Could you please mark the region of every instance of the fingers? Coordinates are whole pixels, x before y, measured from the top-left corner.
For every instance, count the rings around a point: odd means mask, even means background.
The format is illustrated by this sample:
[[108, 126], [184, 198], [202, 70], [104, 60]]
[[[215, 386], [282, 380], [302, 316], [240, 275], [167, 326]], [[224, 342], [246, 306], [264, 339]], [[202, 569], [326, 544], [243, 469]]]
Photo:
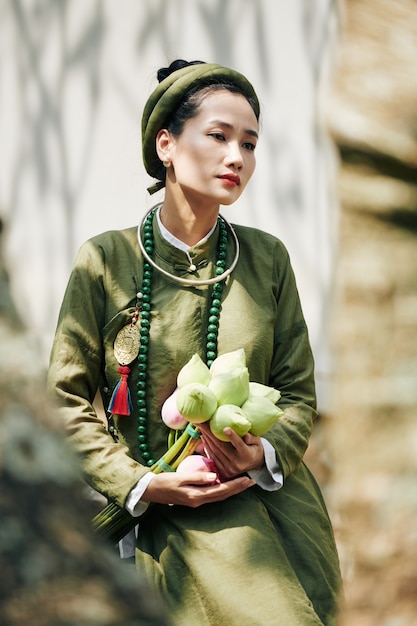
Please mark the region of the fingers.
[[182, 474], [179, 482], [180, 486], [185, 485], [200, 485], [204, 486], [216, 484], [218, 478], [217, 474], [213, 472], [206, 472], [200, 471], [198, 472], [186, 473]]
[[194, 491], [190, 490], [187, 495], [188, 499], [187, 505], [194, 508], [206, 504], [214, 502], [222, 501], [232, 496], [242, 492], [251, 487], [255, 484], [255, 481], [246, 476], [235, 478], [227, 482], [219, 483], [213, 486], [205, 487], [206, 488], [194, 486]]
[[199, 425], [202, 435], [202, 442], [206, 455], [214, 461], [222, 477], [228, 479], [238, 476], [248, 471], [262, 466], [264, 462], [264, 453], [262, 444], [260, 438], [248, 433], [242, 438], [231, 428], [225, 428], [224, 432], [229, 441], [222, 441], [213, 435], [208, 424], [204, 423]]
[[177, 475], [176, 473], [159, 474], [150, 482], [142, 500], [163, 504], [170, 504], [188, 506], [194, 508], [210, 502], [222, 501], [247, 489], [255, 484], [253, 480], [246, 476], [233, 479], [225, 483], [213, 482], [218, 476], [210, 472], [193, 472], [193, 473]]
[[242, 452], [245, 448], [245, 446], [260, 442], [260, 438], [248, 433], [242, 438], [230, 427], [224, 428], [224, 433], [228, 439], [226, 443], [214, 436], [207, 424], [200, 424], [200, 428], [202, 435], [203, 445], [208, 446], [211, 442], [211, 448], [223, 448], [227, 450], [230, 444], [237, 450]]
[[245, 449], [246, 445], [242, 438], [231, 428], [227, 427], [228, 428], [225, 428], [223, 432], [228, 438], [230, 443], [236, 450], [241, 452]]
[[261, 446], [261, 441], [260, 437], [250, 434], [252, 433], [248, 433], [242, 438], [246, 445], [260, 444]]
[[221, 441], [211, 434], [204, 432], [202, 438], [203, 444], [208, 454], [211, 458], [225, 461], [238, 457], [243, 463], [245, 459], [250, 460], [255, 452], [249, 448], [252, 446], [262, 446], [260, 438], [249, 434], [245, 435], [243, 438], [236, 434], [234, 430], [230, 428], [225, 428], [224, 433], [228, 438], [228, 442]]
[[164, 473], [158, 474], [148, 485], [142, 497], [142, 501], [151, 503], [166, 504], [187, 505], [187, 490], [191, 485], [195, 488], [201, 488], [209, 486], [216, 478], [215, 474], [207, 472], [199, 472], [190, 474]]

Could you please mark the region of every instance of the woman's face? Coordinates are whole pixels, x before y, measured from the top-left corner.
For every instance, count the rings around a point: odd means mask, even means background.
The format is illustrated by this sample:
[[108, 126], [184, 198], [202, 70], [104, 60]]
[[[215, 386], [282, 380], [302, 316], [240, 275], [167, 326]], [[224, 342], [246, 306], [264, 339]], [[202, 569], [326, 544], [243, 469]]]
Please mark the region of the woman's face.
[[189, 201], [203, 204], [229, 205], [236, 201], [243, 192], [255, 169], [255, 151], [258, 135], [258, 122], [250, 105], [244, 96], [224, 90], [212, 92], [205, 97], [199, 107], [197, 115], [187, 121], [180, 136], [176, 137], [170, 136], [171, 141], [169, 155], [172, 165], [168, 173], [169, 180], [180, 187]]

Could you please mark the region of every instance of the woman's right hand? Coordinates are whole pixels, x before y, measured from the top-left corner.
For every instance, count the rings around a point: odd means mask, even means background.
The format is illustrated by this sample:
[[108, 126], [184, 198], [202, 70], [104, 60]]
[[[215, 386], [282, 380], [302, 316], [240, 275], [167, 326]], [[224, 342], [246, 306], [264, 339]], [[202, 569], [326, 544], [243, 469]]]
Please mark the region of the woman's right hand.
[[174, 505], [180, 505], [195, 508], [208, 503], [222, 501], [253, 486], [255, 482], [247, 476], [241, 476], [222, 483], [214, 483], [217, 477], [214, 473], [206, 472], [180, 473], [169, 472], [154, 475], [140, 501]]

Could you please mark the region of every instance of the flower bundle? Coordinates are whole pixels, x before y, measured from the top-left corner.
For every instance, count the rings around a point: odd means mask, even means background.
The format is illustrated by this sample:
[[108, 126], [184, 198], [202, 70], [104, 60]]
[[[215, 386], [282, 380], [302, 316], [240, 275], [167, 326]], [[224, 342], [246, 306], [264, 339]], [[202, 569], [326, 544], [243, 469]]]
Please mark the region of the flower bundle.
[[[212, 432], [219, 440], [229, 441], [223, 430], [229, 426], [240, 436], [250, 433], [259, 437], [268, 431], [284, 412], [276, 405], [280, 397], [280, 392], [272, 387], [250, 381], [244, 349], [238, 350], [221, 355], [215, 359], [209, 368], [196, 353], [180, 371], [177, 378], [177, 387], [164, 403], [161, 412], [162, 421], [169, 427], [168, 448], [165, 454], [150, 469], [155, 473], [170, 471], [215, 471], [213, 460], [205, 458], [204, 453], [189, 461], [184, 461], [196, 452], [200, 438], [198, 424], [208, 422]], [[115, 544], [139, 522], [125, 510], [112, 502], [92, 520], [98, 534]]]
[[177, 388], [166, 401], [162, 409], [162, 419], [170, 429], [182, 428], [188, 423], [199, 424], [207, 421], [212, 432], [219, 440], [228, 441], [223, 428], [230, 427], [240, 436], [250, 433], [259, 436], [265, 434], [281, 416], [283, 412], [276, 404], [280, 398], [280, 392], [272, 387], [250, 381], [244, 349], [238, 350], [221, 355], [214, 360], [210, 369], [196, 353], [179, 373], [177, 380]]

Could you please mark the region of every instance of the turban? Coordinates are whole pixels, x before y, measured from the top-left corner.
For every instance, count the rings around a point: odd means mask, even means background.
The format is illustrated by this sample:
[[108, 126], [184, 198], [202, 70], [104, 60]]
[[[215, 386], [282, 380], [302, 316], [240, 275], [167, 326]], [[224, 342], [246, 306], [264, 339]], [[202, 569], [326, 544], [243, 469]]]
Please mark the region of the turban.
[[[202, 63], [187, 66], [171, 73], [168, 77], [161, 81], [150, 96], [145, 106], [142, 118], [142, 148], [143, 160], [146, 171], [151, 177], [159, 179], [161, 163], [156, 151], [156, 136], [161, 129], [166, 128], [172, 115], [176, 110], [188, 92], [197, 86], [203, 87], [206, 85], [226, 82], [237, 86], [245, 96], [251, 99], [259, 110], [259, 102], [253, 87], [244, 75], [234, 70], [215, 64]], [[154, 193], [165, 185], [164, 181], [160, 181], [148, 189], [149, 193]]]

